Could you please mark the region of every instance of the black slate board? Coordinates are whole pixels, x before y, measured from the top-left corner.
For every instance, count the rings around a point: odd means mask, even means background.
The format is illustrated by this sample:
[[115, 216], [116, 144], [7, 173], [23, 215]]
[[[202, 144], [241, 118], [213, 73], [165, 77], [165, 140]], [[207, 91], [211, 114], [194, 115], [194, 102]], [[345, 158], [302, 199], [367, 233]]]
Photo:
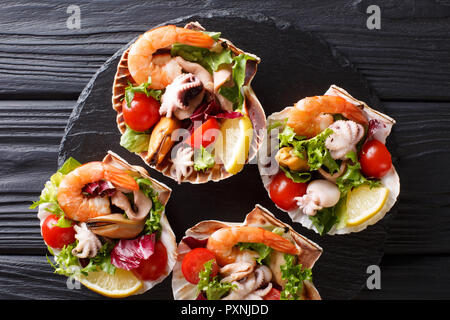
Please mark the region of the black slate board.
[[[264, 108], [267, 115], [279, 110], [305, 96], [322, 95], [332, 83], [346, 89], [355, 97], [383, 112], [380, 103], [363, 78], [345, 58], [321, 40], [286, 23], [259, 15], [247, 17], [224, 14], [217, 15], [185, 17], [171, 22], [181, 26], [189, 21], [196, 20], [209, 30], [222, 32], [222, 36], [232, 41], [236, 46], [258, 55], [262, 61], [253, 83], [253, 87]], [[187, 228], [202, 220], [209, 219], [240, 222], [257, 202], [267, 208], [282, 220], [289, 223], [289, 218], [274, 206], [262, 185], [256, 164], [250, 164], [239, 174], [218, 183], [211, 182], [203, 185], [178, 184], [153, 170], [148, 169], [153, 177], [167, 184], [174, 190], [165, 212], [179, 241]], [[101, 159], [109, 149], [114, 151], [131, 163], [146, 166], [140, 158], [119, 146], [120, 134], [115, 123], [115, 115], [111, 103], [111, 88], [117, 64], [127, 44], [101, 67], [83, 91], [71, 116], [60, 147], [59, 165], [70, 155], [83, 162]], [[325, 250], [313, 270], [314, 281], [324, 299], [348, 299], [356, 296], [365, 284], [368, 276], [366, 267], [380, 262], [387, 233], [384, 221], [359, 233], [342, 236], [319, 236], [297, 224], [293, 225], [294, 229], [316, 242]], [[161, 285], [138, 298], [161, 299], [172, 299], [170, 279], [166, 279]], [[92, 293], [87, 293], [86, 298], [92, 298]]]

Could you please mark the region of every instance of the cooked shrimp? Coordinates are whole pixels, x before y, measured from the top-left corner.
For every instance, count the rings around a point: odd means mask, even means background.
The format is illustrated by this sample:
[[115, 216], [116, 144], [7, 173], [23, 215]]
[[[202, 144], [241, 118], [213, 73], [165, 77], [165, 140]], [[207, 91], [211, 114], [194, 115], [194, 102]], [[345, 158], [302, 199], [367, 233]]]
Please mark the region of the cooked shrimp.
[[211, 37], [204, 33], [199, 31], [181, 28], [173, 25], [168, 25], [150, 30], [141, 35], [135, 43], [131, 47], [128, 56], [128, 68], [131, 75], [138, 85], [148, 81], [149, 76], [151, 76], [151, 88], [156, 89], [162, 89], [172, 82], [173, 79], [181, 73], [181, 67], [176, 68], [176, 62], [166, 57], [156, 62], [153, 58], [153, 54], [159, 49], [168, 48], [175, 43], [179, 43], [194, 46], [205, 48], [211, 48], [215, 42]]
[[280, 252], [291, 254], [298, 254], [299, 250], [295, 245], [288, 240], [272, 232], [259, 227], [239, 226], [233, 226], [231, 227], [222, 228], [216, 231], [208, 238], [207, 247], [210, 250], [215, 253], [218, 264], [222, 266], [235, 262], [240, 255], [245, 254], [245, 251], [241, 251], [236, 245], [240, 242], [255, 243], [262, 243]]
[[313, 137], [321, 132], [334, 122], [333, 118], [333, 114], [341, 114], [348, 119], [364, 125], [368, 125], [368, 121], [360, 108], [340, 97], [327, 95], [322, 96], [306, 97], [295, 104], [294, 108], [291, 109], [287, 123], [288, 126], [293, 128], [296, 134], [302, 136], [309, 138]]
[[111, 182], [114, 186], [133, 191], [140, 190], [135, 180], [124, 171], [113, 166], [100, 162], [91, 162], [77, 168], [65, 176], [58, 187], [57, 198], [59, 204], [65, 214], [71, 219], [78, 221], [84, 222], [91, 218], [99, 216], [106, 215], [111, 213], [110, 206], [110, 202], [108, 197], [85, 197], [82, 192], [84, 186], [89, 183], [104, 180]]

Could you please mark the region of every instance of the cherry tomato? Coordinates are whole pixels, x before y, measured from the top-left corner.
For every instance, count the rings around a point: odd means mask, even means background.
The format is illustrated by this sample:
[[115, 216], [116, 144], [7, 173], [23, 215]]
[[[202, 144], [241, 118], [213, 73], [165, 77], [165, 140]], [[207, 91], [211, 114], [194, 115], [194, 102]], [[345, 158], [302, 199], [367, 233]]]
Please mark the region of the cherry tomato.
[[273, 288], [269, 291], [269, 293], [263, 297], [263, 300], [280, 300], [280, 296], [281, 292], [277, 289]]
[[184, 276], [187, 281], [193, 284], [197, 284], [199, 281], [199, 272], [204, 269], [204, 264], [209, 261], [214, 260], [210, 276], [212, 277], [216, 276], [219, 270], [215, 257], [215, 254], [209, 250], [205, 248], [195, 248], [186, 254], [182, 261], [182, 265], [181, 269]]
[[157, 100], [152, 97], [147, 97], [146, 94], [137, 92], [134, 95], [133, 99], [130, 104], [130, 108], [128, 107], [125, 99], [123, 100], [122, 107], [123, 115], [125, 122], [132, 130], [139, 131], [145, 131], [151, 128], [155, 124], [159, 121], [160, 117], [159, 110], [160, 104]]
[[195, 148], [199, 148], [202, 146], [205, 148], [215, 141], [217, 135], [220, 128], [218, 121], [214, 118], [210, 118], [201, 125], [200, 127], [196, 128], [192, 135], [188, 138], [186, 142], [190, 145]]
[[76, 240], [75, 235], [76, 233], [73, 226], [65, 228], [60, 227], [56, 226], [59, 218], [55, 215], [49, 215], [44, 221], [42, 227], [42, 233], [44, 240], [49, 247], [60, 249], [64, 247], [64, 246], [72, 243]]
[[156, 280], [166, 272], [166, 268], [168, 259], [167, 255], [167, 251], [164, 245], [161, 241], [156, 241], [155, 246], [154, 253], [147, 259], [141, 261], [139, 267], [135, 269], [132, 269], [133, 273], [139, 278], [144, 281], [151, 280]]
[[384, 144], [377, 140], [370, 140], [364, 144], [360, 153], [360, 158], [361, 170], [364, 175], [368, 177], [372, 177], [379, 178], [383, 177], [390, 169], [392, 165], [391, 155]]
[[270, 197], [275, 204], [282, 209], [288, 211], [292, 209], [297, 206], [296, 200], [293, 198], [302, 196], [306, 193], [307, 183], [297, 183], [288, 178], [282, 170], [274, 178], [270, 184], [269, 193]]

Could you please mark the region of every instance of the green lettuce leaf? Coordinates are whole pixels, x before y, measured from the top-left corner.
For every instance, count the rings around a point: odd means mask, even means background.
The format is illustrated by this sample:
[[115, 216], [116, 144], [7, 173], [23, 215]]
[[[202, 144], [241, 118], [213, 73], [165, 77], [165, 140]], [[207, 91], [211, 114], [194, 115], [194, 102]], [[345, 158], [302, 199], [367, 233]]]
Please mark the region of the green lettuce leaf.
[[328, 128], [312, 138], [306, 140], [301, 136], [297, 136], [292, 128], [285, 126], [284, 130], [279, 135], [280, 147], [292, 146], [300, 158], [304, 158], [303, 154], [307, 154], [307, 159], [310, 171], [317, 170], [323, 166], [327, 168], [330, 174], [338, 172], [339, 168], [338, 163], [332, 158], [328, 149], [326, 148], [325, 143], [326, 138], [333, 133], [332, 129]]
[[206, 149], [202, 146], [201, 145], [200, 149], [196, 149], [194, 155], [194, 170], [199, 171], [203, 171], [203, 172], [210, 168], [214, 167], [215, 163], [214, 156]]
[[299, 172], [293, 171], [288, 168], [285, 168], [281, 166], [279, 168], [283, 171], [288, 178], [297, 183], [304, 183], [310, 180], [311, 178], [311, 173], [307, 172]]
[[303, 286], [303, 281], [308, 280], [312, 280], [312, 273], [311, 269], [305, 268], [303, 269], [301, 264], [296, 264], [296, 257], [285, 253], [284, 258], [286, 263], [280, 266], [282, 274], [282, 279], [287, 281], [284, 288], [281, 293], [280, 298], [282, 300], [298, 300], [302, 292]]
[[237, 56], [233, 57], [232, 76], [234, 83], [234, 87], [227, 87], [223, 86], [219, 89], [219, 93], [233, 103], [234, 110], [242, 110], [244, 99], [243, 89], [246, 73], [246, 65], [248, 60], [256, 60], [255, 57], [249, 55], [244, 53], [242, 53]]
[[112, 275], [114, 275], [116, 268], [111, 262], [111, 252], [116, 244], [107, 242], [102, 245], [102, 246], [95, 257], [88, 259], [90, 260], [87, 266], [81, 269], [81, 273], [86, 274], [89, 272], [94, 272], [100, 270]]
[[121, 146], [132, 152], [140, 152], [147, 151], [150, 139], [150, 134], [143, 132], [138, 132], [133, 130], [127, 126], [125, 133], [121, 135], [120, 144]]
[[216, 41], [220, 38], [221, 34], [221, 32], [217, 32], [205, 31], [201, 31], [204, 33], [208, 35]]
[[180, 56], [187, 61], [194, 62], [198, 63], [211, 73], [218, 70], [219, 67], [223, 64], [230, 64], [233, 62], [232, 53], [230, 49], [225, 49], [220, 52], [214, 52], [209, 50], [205, 48], [198, 47], [182, 44], [176, 44], [172, 45], [171, 54], [173, 56]]
[[71, 157], [65, 161], [65, 162], [57, 172], [50, 177], [50, 180], [45, 183], [44, 188], [41, 193], [39, 200], [34, 202], [29, 208], [34, 209], [40, 205], [45, 203], [50, 204], [46, 209], [49, 212], [59, 217], [57, 224], [58, 227], [65, 228], [73, 226], [73, 221], [65, 217], [64, 213], [57, 200], [57, 189], [65, 175], [69, 173], [74, 170], [81, 165], [78, 161]]
[[316, 212], [317, 213], [313, 216], [309, 216], [309, 220], [310, 219], [320, 235], [322, 235], [328, 233], [335, 224], [339, 221], [336, 210], [337, 206], [337, 205], [332, 207], [324, 208]]
[[209, 260], [204, 265], [204, 269], [199, 272], [199, 281], [197, 285], [198, 293], [205, 292], [206, 296], [208, 300], [218, 300], [225, 295], [232, 289], [236, 286], [228, 282], [223, 282], [219, 281], [218, 276], [211, 278], [212, 267], [214, 260]]
[[78, 245], [78, 241], [75, 242], [64, 246], [57, 255], [54, 256], [55, 264], [51, 262], [47, 256], [47, 261], [53, 266], [55, 273], [67, 276], [71, 276], [88, 275], [89, 272], [93, 272], [101, 270], [110, 274], [114, 274], [116, 268], [111, 262], [110, 253], [114, 247], [114, 243], [105, 243], [100, 249], [95, 257], [89, 259], [89, 262], [85, 268], [81, 268], [78, 257], [72, 254], [72, 250]]
[[346, 170], [338, 179], [337, 177], [336, 183], [341, 193], [341, 197], [347, 194], [351, 190], [363, 184], [366, 184], [370, 186], [370, 188], [377, 187], [381, 185], [380, 180], [368, 179], [362, 175], [361, 170], [361, 164], [357, 161], [357, 157], [356, 153], [352, 151], [345, 156], [349, 159], [354, 163], [348, 163]]
[[162, 230], [162, 227], [160, 222], [162, 213], [164, 209], [164, 205], [159, 201], [158, 193], [154, 190], [152, 182], [149, 179], [140, 177], [141, 178], [135, 178], [138, 184], [140, 189], [146, 196], [152, 200], [152, 207], [149, 214], [146, 219], [144, 229], [144, 234], [149, 234], [156, 233], [158, 238]]
[[255, 260], [260, 264], [267, 264], [269, 263], [268, 258], [273, 249], [270, 247], [262, 243], [245, 243], [241, 242], [236, 245], [238, 246], [240, 250], [244, 250], [246, 249], [256, 251], [259, 255], [259, 257]]
[[150, 76], [148, 82], [142, 84], [138, 86], [133, 86], [133, 84], [129, 82], [127, 83], [129, 84], [125, 89], [125, 99], [128, 108], [131, 108], [131, 101], [133, 100], [135, 93], [144, 93], [147, 97], [151, 97], [150, 96], [159, 101], [161, 101], [161, 97], [163, 93], [163, 90], [157, 90], [148, 88], [151, 83], [151, 79]]
[[[64, 163], [61, 167], [57, 172], [63, 175], [66, 175], [77, 168], [78, 167], [82, 164], [75, 159], [71, 157], [69, 157]], [[59, 186], [59, 183], [58, 184]]]

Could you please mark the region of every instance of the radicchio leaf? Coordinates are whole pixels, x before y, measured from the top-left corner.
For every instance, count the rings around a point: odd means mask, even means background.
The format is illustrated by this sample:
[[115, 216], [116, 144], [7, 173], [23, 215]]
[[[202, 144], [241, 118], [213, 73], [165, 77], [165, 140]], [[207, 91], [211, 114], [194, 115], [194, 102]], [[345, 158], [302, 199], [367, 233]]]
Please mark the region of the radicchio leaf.
[[197, 297], [196, 300], [208, 300], [203, 292], [200, 292]]
[[94, 197], [98, 196], [102, 197], [106, 196], [110, 196], [114, 194], [116, 190], [114, 186], [111, 182], [103, 180], [100, 180], [96, 182], [89, 183], [83, 187], [82, 192], [86, 195], [90, 197]]
[[207, 244], [208, 239], [204, 239], [202, 240], [191, 237], [185, 237], [184, 239], [183, 237], [183, 242], [187, 245], [188, 245], [190, 249], [201, 248], [205, 248]]
[[213, 100], [208, 103], [204, 103], [197, 108], [191, 116], [190, 118], [192, 122], [199, 121], [205, 121], [211, 118], [222, 118], [231, 119], [238, 118], [244, 116], [239, 112], [233, 112], [223, 111], [217, 103]]
[[369, 119], [369, 126], [368, 131], [367, 140], [371, 139], [372, 137], [376, 139], [376, 136], [377, 132], [386, 128], [386, 125], [382, 122], [379, 120], [375, 119], [371, 119], [370, 121]]
[[128, 270], [138, 268], [142, 260], [146, 260], [153, 254], [155, 245], [156, 237], [155, 233], [149, 235], [145, 235], [135, 239], [121, 239], [115, 246], [111, 252], [111, 263], [118, 268]]

